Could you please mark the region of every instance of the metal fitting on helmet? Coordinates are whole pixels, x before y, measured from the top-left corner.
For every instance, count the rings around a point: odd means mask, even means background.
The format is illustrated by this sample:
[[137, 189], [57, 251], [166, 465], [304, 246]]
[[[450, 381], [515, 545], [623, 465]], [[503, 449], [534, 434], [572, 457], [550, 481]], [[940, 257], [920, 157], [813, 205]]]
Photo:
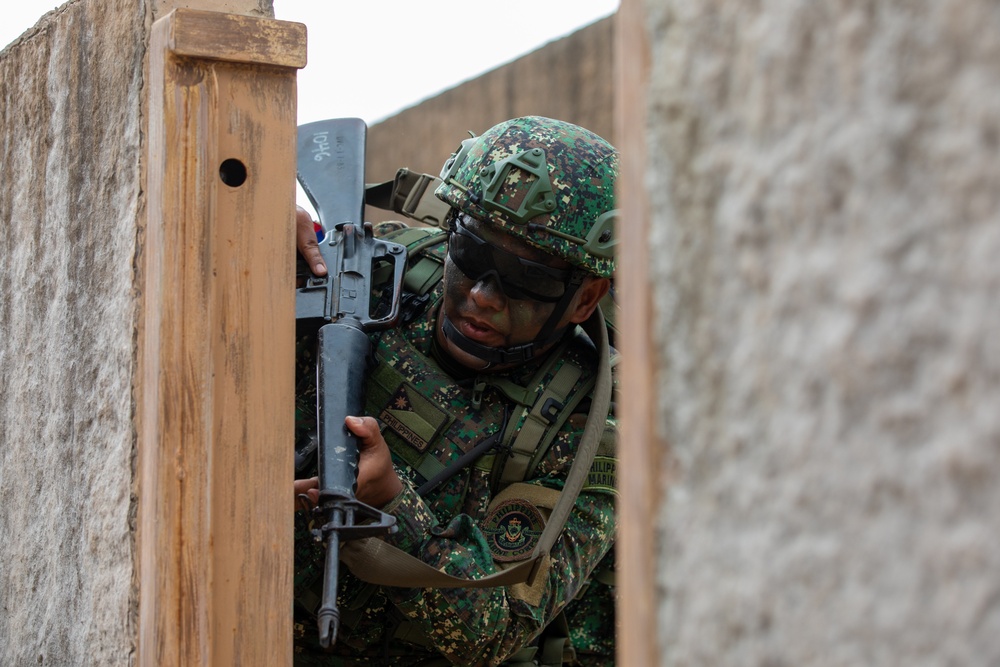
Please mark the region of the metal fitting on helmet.
[[614, 188], [618, 172], [618, 153], [607, 141], [586, 129], [563, 121], [534, 116], [510, 120], [495, 126], [481, 136], [465, 140], [457, 152], [445, 163], [435, 195], [449, 205], [591, 273], [610, 278], [614, 270], [614, 247], [617, 243], [615, 227]]

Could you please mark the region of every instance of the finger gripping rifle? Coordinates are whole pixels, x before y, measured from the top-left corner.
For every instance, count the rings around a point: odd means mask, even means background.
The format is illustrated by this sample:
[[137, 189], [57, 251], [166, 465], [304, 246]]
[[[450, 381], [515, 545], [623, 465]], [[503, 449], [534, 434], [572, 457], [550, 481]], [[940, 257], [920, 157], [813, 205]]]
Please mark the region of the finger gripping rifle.
[[[327, 544], [322, 602], [317, 614], [320, 644], [326, 648], [335, 641], [339, 624], [339, 612], [336, 603], [340, 541], [396, 532], [395, 518], [356, 500], [359, 450], [356, 437], [345, 427], [345, 417], [363, 414], [365, 384], [371, 349], [367, 333], [393, 326], [398, 315], [406, 257], [405, 246], [375, 239], [371, 223], [362, 223], [364, 201], [364, 160], [366, 125], [359, 119], [333, 119], [299, 126], [297, 163], [298, 179], [328, 233], [318, 244], [329, 274], [321, 278], [310, 273], [296, 295], [296, 318], [300, 329], [316, 330], [317, 416], [319, 483], [319, 500], [314, 512], [321, 516], [322, 526], [313, 533]], [[386, 315], [373, 316], [371, 298], [374, 267], [390, 264], [392, 268], [391, 302]]]

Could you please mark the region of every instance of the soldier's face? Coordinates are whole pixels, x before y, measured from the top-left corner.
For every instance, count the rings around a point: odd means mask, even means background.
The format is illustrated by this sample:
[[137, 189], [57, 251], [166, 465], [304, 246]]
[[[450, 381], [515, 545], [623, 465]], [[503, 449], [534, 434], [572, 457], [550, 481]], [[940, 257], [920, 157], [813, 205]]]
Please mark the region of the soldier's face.
[[[492, 274], [476, 279], [470, 278], [457, 267], [450, 255], [445, 261], [443, 311], [462, 334], [474, 342], [493, 348], [505, 348], [533, 341], [553, 311], [555, 304], [531, 299], [510, 298]], [[512, 255], [559, 270], [569, 269], [568, 263], [548, 255], [511, 236], [487, 227], [472, 219], [465, 219], [466, 228], [476, 236]], [[481, 369], [489, 365], [484, 361], [459, 349], [445, 338], [438, 327], [438, 341], [453, 358], [471, 369]]]

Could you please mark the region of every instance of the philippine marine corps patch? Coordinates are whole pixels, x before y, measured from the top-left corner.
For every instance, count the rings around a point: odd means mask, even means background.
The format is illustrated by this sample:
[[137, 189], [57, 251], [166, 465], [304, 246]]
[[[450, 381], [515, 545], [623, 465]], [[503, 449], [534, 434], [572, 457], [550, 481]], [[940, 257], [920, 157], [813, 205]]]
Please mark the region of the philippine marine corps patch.
[[511, 562], [525, 559], [530, 555], [544, 527], [544, 520], [538, 509], [528, 501], [520, 499], [509, 499], [496, 506], [486, 518], [483, 531], [495, 560], [499, 562]]
[[449, 416], [421, 395], [409, 383], [403, 383], [397, 389], [378, 417], [392, 430], [421, 453], [433, 442], [441, 430], [449, 422]]
[[587, 480], [583, 488], [583, 491], [617, 494], [617, 480], [616, 475], [617, 459], [610, 457], [596, 456], [588, 473]]

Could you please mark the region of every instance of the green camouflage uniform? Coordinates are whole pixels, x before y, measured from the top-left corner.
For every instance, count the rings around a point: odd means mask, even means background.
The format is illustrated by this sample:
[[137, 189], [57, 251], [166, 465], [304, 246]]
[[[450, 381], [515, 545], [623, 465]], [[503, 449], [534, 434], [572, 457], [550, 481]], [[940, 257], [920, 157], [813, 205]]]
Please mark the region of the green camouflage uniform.
[[[297, 512], [296, 553], [295, 665], [499, 665], [531, 641], [564, 609], [580, 665], [611, 665], [614, 657], [614, 599], [607, 577], [594, 575], [613, 571], [612, 545], [615, 531], [613, 483], [592, 474], [552, 551], [553, 565], [531, 594], [523, 586], [476, 589], [408, 589], [368, 585], [342, 568], [338, 599], [342, 616], [338, 639], [328, 653], [319, 646], [313, 610], [318, 606], [325, 550], [309, 536], [306, 512]], [[442, 291], [440, 283], [428, 293], [429, 303], [419, 316], [397, 328], [372, 337], [377, 363], [367, 385], [366, 413], [378, 418], [405, 489], [383, 509], [397, 518], [399, 531], [385, 540], [434, 567], [465, 578], [478, 578], [498, 571], [497, 562], [517, 557], [497, 533], [515, 526], [536, 539], [543, 525], [540, 512], [508, 503], [491, 510], [491, 501], [499, 490], [493, 463], [500, 454], [490, 453], [422, 498], [414, 490], [451, 462], [500, 429], [506, 412], [514, 419], [523, 413], [492, 384], [498, 376], [476, 375], [441, 358], [433, 336]], [[556, 489], [562, 488], [583, 431], [589, 401], [585, 400], [563, 427], [526, 482]], [[315, 427], [314, 361], [307, 343], [300, 345], [297, 397], [297, 435], [300, 439]], [[574, 362], [582, 369], [596, 369], [596, 351], [584, 334], [578, 334], [556, 353]], [[533, 361], [499, 377], [520, 384], [530, 380], [547, 359]], [[599, 459], [613, 463], [616, 422], [609, 414]], [[445, 234], [440, 243], [425, 252], [443, 260]], [[513, 515], [522, 522], [503, 523]]]

